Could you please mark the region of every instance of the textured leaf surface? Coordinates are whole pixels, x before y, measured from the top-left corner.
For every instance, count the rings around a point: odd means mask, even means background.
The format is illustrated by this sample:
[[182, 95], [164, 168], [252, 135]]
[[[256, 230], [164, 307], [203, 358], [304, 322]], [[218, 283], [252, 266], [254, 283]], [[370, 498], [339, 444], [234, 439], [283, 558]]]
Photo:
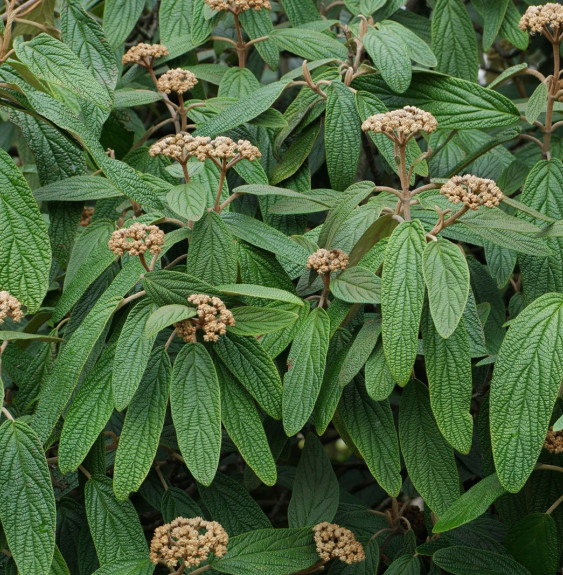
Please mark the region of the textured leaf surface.
[[234, 308], [231, 310], [235, 319], [235, 325], [228, 328], [229, 332], [245, 336], [257, 336], [262, 334], [274, 332], [289, 326], [295, 322], [298, 318], [298, 314], [281, 309], [252, 306], [243, 306], [245, 307]]
[[9, 547], [21, 575], [49, 575], [55, 546], [55, 535], [56, 519], [55, 500], [48, 466], [40, 441], [28, 425], [20, 421], [6, 421], [0, 428], [0, 451], [2, 455], [2, 462], [0, 466], [0, 518]]
[[172, 414], [177, 433], [180, 450], [188, 468], [195, 478], [204, 485], [209, 485], [213, 480], [218, 466], [221, 443], [221, 404], [219, 383], [213, 361], [204, 346], [199, 343], [190, 343], [183, 346], [174, 363], [170, 388], [170, 399]]
[[305, 59], [313, 61], [328, 58], [336, 58], [345, 59], [347, 51], [344, 45], [329, 35], [314, 30], [308, 29], [305, 31], [293, 28], [286, 28], [282, 29], [276, 29], [271, 35], [274, 42], [280, 50], [286, 50]]
[[170, 487], [163, 493], [161, 504], [161, 509], [164, 521], [168, 523], [180, 516], [186, 517], [203, 516], [202, 511], [198, 505], [186, 492], [179, 488], [175, 487]]
[[197, 221], [201, 218], [205, 211], [208, 195], [208, 190], [200, 183], [192, 180], [191, 182], [179, 185], [172, 188], [167, 194], [166, 198], [169, 206], [174, 211], [179, 215], [188, 220]]
[[276, 288], [261, 285], [245, 284], [227, 284], [216, 287], [221, 291], [230, 295], [237, 295], [270, 300], [285, 302], [300, 306], [303, 306], [303, 301], [298, 297], [287, 291]]
[[311, 431], [306, 437], [305, 444], [297, 469], [290, 502], [288, 509], [288, 519], [290, 527], [302, 527], [315, 525], [324, 521], [331, 522], [336, 514], [339, 503], [339, 483], [321, 442]]
[[433, 556], [433, 560], [438, 566], [455, 575], [529, 575], [529, 571], [509, 556], [497, 554], [490, 551], [480, 550], [477, 554], [474, 548], [461, 546], [453, 546], [447, 548], [438, 550]]
[[418, 333], [425, 293], [422, 259], [425, 243], [424, 230], [419, 221], [401, 223], [393, 232], [386, 248], [382, 276], [381, 302], [382, 312], [382, 337], [385, 356], [390, 370], [397, 383], [404, 386], [410, 378], [418, 349]]
[[345, 270], [333, 279], [330, 284], [331, 291], [336, 298], [348, 303], [360, 303], [375, 304], [380, 302], [381, 296], [381, 279], [368, 269], [359, 266], [349, 268]]
[[399, 446], [390, 405], [388, 401], [375, 402], [368, 396], [363, 381], [357, 378], [345, 388], [338, 408], [338, 412], [342, 418], [347, 432], [363, 457], [370, 471], [377, 481], [390, 495], [395, 496], [399, 493], [402, 483], [400, 472], [401, 468], [399, 452]]
[[289, 437], [296, 434], [305, 424], [313, 411], [321, 386], [330, 337], [330, 320], [328, 314], [322, 308], [315, 308], [310, 314], [293, 341], [287, 361], [288, 370], [284, 376], [283, 387], [283, 403], [282, 408], [284, 429]]
[[131, 559], [127, 560], [115, 561], [107, 564], [95, 571], [93, 575], [152, 575], [156, 566], [147, 559], [139, 560], [141, 559]]
[[3, 247], [0, 251], [0, 289], [9, 292], [28, 308], [28, 312], [35, 312], [40, 306], [48, 288], [51, 253], [46, 223], [40, 213], [32, 193], [25, 179], [7, 152], [0, 150], [0, 235], [3, 239]]
[[402, 453], [411, 481], [426, 503], [440, 517], [459, 496], [459, 480], [453, 451], [443, 438], [433, 417], [426, 387], [420, 381], [412, 380], [405, 389], [401, 397], [399, 416], [399, 433]]
[[381, 330], [381, 321], [378, 316], [363, 325], [352, 343], [340, 370], [339, 379], [340, 386], [346, 386], [358, 373], [364, 365], [371, 354], [378, 340]]
[[159, 308], [152, 312], [146, 321], [145, 328], [145, 335], [149, 337], [151, 336], [155, 336], [163, 329], [173, 324], [195, 316], [197, 312], [195, 308], [189, 307], [187, 305], [175, 304], [170, 304]]
[[93, 476], [87, 482], [84, 490], [86, 511], [90, 532], [95, 545], [98, 558], [102, 566], [118, 560], [133, 559], [137, 561], [149, 554], [143, 531], [136, 510], [130, 501], [118, 501], [113, 492], [111, 479], [104, 476]]
[[443, 238], [438, 238], [437, 242], [428, 242], [423, 254], [423, 271], [425, 282], [427, 286], [430, 309], [437, 331], [442, 337], [447, 338], [453, 333], [462, 315], [466, 305], [470, 284], [469, 269], [464, 255], [458, 246]]
[[114, 50], [126, 40], [142, 13], [145, 4], [145, 0], [107, 0], [105, 4], [103, 23], [104, 29], [106, 31], [109, 43]]
[[540, 453], [548, 428], [552, 411], [563, 376], [563, 358], [559, 352], [563, 343], [563, 332], [561, 327], [563, 320], [563, 294], [550, 293], [537, 299], [520, 313], [512, 322], [498, 353], [491, 385], [490, 402], [491, 437], [495, 464], [500, 481], [507, 490], [514, 492], [520, 490], [530, 475]]
[[158, 347], [150, 356], [147, 367], [136, 392], [127, 410], [124, 424], [120, 436], [114, 467], [114, 478], [113, 485], [114, 491], [119, 499], [124, 499], [132, 492], [137, 491], [148, 474], [156, 454], [168, 403], [170, 379], [172, 369], [168, 355], [163, 347]]

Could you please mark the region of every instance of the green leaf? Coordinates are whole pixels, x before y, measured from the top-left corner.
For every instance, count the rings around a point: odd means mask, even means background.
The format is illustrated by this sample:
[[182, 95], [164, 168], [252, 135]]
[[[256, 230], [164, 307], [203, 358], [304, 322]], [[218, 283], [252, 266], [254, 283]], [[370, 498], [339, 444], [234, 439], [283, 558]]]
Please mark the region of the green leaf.
[[392, 90], [398, 93], [403, 93], [410, 85], [412, 74], [411, 60], [408, 47], [403, 41], [401, 37], [388, 28], [383, 27], [378, 29], [370, 28], [363, 38], [363, 42], [367, 52], [372, 59], [376, 67], [381, 73], [382, 77]]
[[557, 571], [558, 557], [557, 527], [552, 515], [545, 513], [531, 513], [523, 518], [510, 528], [505, 541], [506, 548], [515, 559], [529, 570], [532, 575], [551, 575]]
[[188, 297], [193, 294], [204, 293], [211, 296], [221, 297], [221, 292], [206, 282], [194, 276], [182, 272], [167, 270], [159, 270], [144, 274], [143, 281], [143, 287], [146, 291], [148, 296], [156, 303], [161, 306], [165, 306], [171, 304], [176, 304], [186, 306]]
[[51, 336], [33, 333], [20, 332], [16, 331], [8, 331], [4, 330], [0, 332], [0, 341], [4, 341], [7, 340], [11, 341], [18, 340], [34, 340], [52, 342], [60, 342], [65, 341], [58, 337]]
[[529, 571], [509, 556], [504, 554], [503, 555], [480, 549], [478, 554], [473, 547], [455, 546], [440, 549], [434, 553], [433, 558], [434, 563], [448, 572], [457, 575], [529, 575]]
[[218, 342], [214, 346], [214, 350], [221, 360], [235, 377], [266, 412], [275, 419], [280, 419], [282, 412], [282, 383], [277, 368], [271, 358], [255, 338], [238, 336], [234, 334], [228, 334], [219, 338]]
[[195, 501], [182, 489], [175, 487], [169, 487], [162, 496], [161, 509], [164, 521], [169, 523], [178, 517], [194, 517], [203, 515], [202, 511]]
[[498, 246], [485, 240], [484, 244], [486, 261], [490, 272], [496, 281], [499, 289], [506, 287], [514, 270], [517, 260], [517, 253], [512, 250]]
[[103, 109], [108, 109], [111, 105], [111, 100], [106, 89], [99, 84], [90, 71], [68, 46], [45, 33], [41, 33], [28, 42], [16, 42], [14, 47], [19, 60], [25, 64], [35, 76], [48, 82], [64, 88], [72, 92], [84, 100], [89, 101]]
[[[264, 10], [257, 11], [255, 10], [248, 10], [240, 13], [240, 20], [243, 27], [250, 39], [262, 38], [266, 36], [270, 36], [274, 28], [268, 11]], [[272, 70], [277, 70], [279, 66], [280, 60], [279, 52], [273, 40], [267, 40], [259, 42], [255, 45], [256, 49], [262, 58]]]
[[346, 430], [365, 461], [370, 471], [381, 487], [387, 491], [390, 495], [395, 496], [400, 492], [402, 481], [400, 473], [401, 469], [398, 441], [390, 405], [388, 401], [375, 402], [367, 394], [363, 381], [358, 376], [353, 382], [344, 388], [338, 411]]
[[114, 371], [112, 379], [112, 384], [115, 407], [118, 411], [122, 411], [130, 402], [138, 387], [149, 360], [149, 356], [157, 335], [146, 335], [146, 327], [148, 319], [158, 307], [148, 298], [136, 304], [129, 313], [120, 333], [115, 354]]
[[277, 479], [277, 469], [256, 405], [250, 394], [238, 383], [222, 363], [216, 363], [221, 391], [222, 420], [227, 433], [249, 466], [264, 483], [270, 486], [275, 484]]
[[150, 315], [146, 321], [145, 328], [145, 336], [147, 337], [156, 336], [160, 331], [173, 324], [195, 316], [197, 312], [195, 308], [185, 305], [175, 304], [171, 304], [159, 308]]
[[[408, 105], [419, 106], [435, 116], [441, 129], [453, 129], [460, 130], [476, 128], [488, 128], [509, 126], [519, 122], [520, 113], [514, 104], [508, 99], [495, 91], [482, 87], [476, 83], [427, 71], [414, 71], [411, 85], [405, 93], [398, 95], [387, 88], [383, 80], [377, 75], [360, 76], [353, 82], [353, 87], [375, 93], [389, 109], [396, 109]], [[447, 37], [453, 40], [457, 35]]]
[[116, 197], [122, 196], [122, 192], [109, 180], [103, 177], [81, 176], [73, 176], [59, 181], [56, 181], [34, 190], [33, 193], [37, 201], [50, 201], [54, 200], [65, 201], [84, 201]]
[[332, 187], [337, 190], [343, 190], [353, 184], [356, 178], [356, 173], [360, 155], [361, 141], [361, 122], [355, 106], [354, 93], [345, 85], [341, 82], [332, 82], [326, 91], [327, 95], [324, 138], [325, 138], [326, 163]]
[[421, 566], [419, 558], [416, 556], [411, 556], [409, 553], [404, 555], [401, 555], [391, 563], [386, 571], [386, 574], [391, 575], [419, 575], [421, 571]]
[[0, 148], [0, 235], [3, 239], [3, 248], [0, 252], [0, 289], [9, 292], [28, 308], [28, 312], [33, 313], [39, 308], [47, 291], [49, 280], [49, 272], [51, 264], [51, 252], [46, 223], [40, 213], [27, 182], [7, 152]]
[[69, 569], [58, 547], [55, 547], [55, 550], [51, 567], [50, 571], [50, 575], [70, 575]]
[[500, 29], [500, 34], [509, 41], [512, 45], [521, 50], [526, 50], [529, 43], [529, 36], [527, 32], [519, 29], [519, 24], [521, 17], [520, 11], [510, 1], [508, 4], [506, 13]]
[[317, 562], [318, 558], [313, 537], [313, 532], [311, 528], [285, 529], [259, 529], [238, 535], [229, 539], [228, 553], [221, 559], [215, 560], [212, 564], [214, 569], [220, 572], [235, 575], [255, 575], [259, 573], [266, 573], [270, 575], [284, 575], [307, 568]]
[[490, 403], [491, 438], [495, 463], [500, 482], [508, 491], [517, 492], [522, 488], [532, 471], [539, 455], [548, 429], [553, 408], [563, 376], [563, 358], [559, 352], [563, 344], [561, 326], [563, 319], [563, 294], [549, 293], [539, 298], [529, 305], [512, 321], [498, 353], [491, 384]]
[[482, 515], [494, 502], [498, 498], [506, 492], [500, 483], [496, 474], [492, 474], [475, 484], [449, 507], [440, 517], [439, 521], [433, 526], [433, 533], [439, 533], [454, 529], [471, 521]]
[[381, 319], [377, 317], [364, 323], [350, 347], [341, 368], [339, 376], [339, 384], [343, 387], [349, 383], [359, 372], [370, 356], [379, 338], [381, 331]]
[[381, 288], [382, 328], [383, 347], [388, 366], [398, 384], [403, 386], [409, 381], [417, 354], [419, 325], [423, 306], [425, 289], [422, 268], [422, 256], [425, 246], [425, 232], [419, 221], [401, 223], [393, 232], [387, 245], [383, 267]]
[[229, 228], [216, 212], [207, 212], [204, 217], [195, 223], [193, 230], [186, 264], [190, 273], [203, 280], [213, 284], [222, 283], [232, 283], [236, 281], [238, 268], [236, 250], [233, 238]]
[[99, 561], [102, 566], [115, 561], [129, 559], [138, 561], [148, 555], [148, 550], [143, 531], [136, 510], [130, 501], [118, 501], [113, 493], [111, 478], [93, 475], [86, 483], [84, 490], [85, 505], [89, 529], [93, 539]]
[[145, 0], [106, 0], [103, 17], [103, 26], [108, 38], [108, 42], [114, 50], [124, 43], [136, 24], [141, 15], [145, 5]]
[[427, 505], [440, 517], [459, 496], [459, 480], [453, 451], [443, 438], [433, 417], [426, 387], [420, 381], [412, 380], [406, 387], [401, 397], [399, 413], [399, 433], [402, 452], [410, 480]]
[[194, 46], [198, 46], [204, 42], [211, 33], [216, 24], [218, 13], [215, 17], [208, 19], [206, 18], [205, 13], [206, 9], [209, 10], [205, 3], [199, 2], [190, 2], [191, 6], [190, 28], [192, 39]]
[[287, 51], [309, 61], [320, 60], [325, 58], [346, 59], [347, 55], [346, 47], [336, 39], [327, 34], [310, 29], [286, 28], [281, 29], [275, 29], [270, 35], [280, 51]]
[[260, 83], [254, 74], [249, 69], [236, 67], [228, 69], [226, 73], [222, 77], [218, 92], [218, 97], [227, 97], [239, 99], [248, 95], [260, 88]]
[[359, 266], [346, 269], [330, 281], [330, 289], [333, 295], [346, 303], [375, 304], [381, 301], [381, 279], [368, 269]]
[[[209, 487], [198, 486], [202, 501], [213, 517], [222, 524], [226, 531], [232, 536], [257, 529], [271, 528], [271, 524], [264, 512], [248, 492], [243, 485], [230, 476], [218, 472], [213, 482]], [[230, 536], [229, 544], [232, 540]]]
[[217, 287], [217, 289], [230, 295], [243, 296], [284, 302], [299, 306], [303, 306], [303, 301], [298, 297], [287, 291], [276, 288], [249, 284], [225, 284]]
[[172, 369], [168, 355], [163, 347], [158, 347], [150, 356], [146, 370], [143, 375], [138, 388], [127, 410], [116, 454], [114, 469], [113, 489], [118, 499], [126, 499], [130, 492], [137, 491], [148, 474], [156, 454], [168, 404], [169, 388]]
[[58, 466], [62, 473], [73, 471], [83, 462], [99, 435], [103, 431], [113, 412], [114, 406], [112, 386], [112, 375], [115, 353], [115, 346], [108, 346], [104, 350], [100, 358], [83, 382], [67, 412], [59, 443], [59, 454]]
[[383, 401], [387, 399], [392, 392], [396, 384], [394, 379], [387, 365], [381, 340], [379, 341], [374, 350], [366, 362], [365, 367], [365, 378], [366, 390], [369, 396], [375, 401]]
[[0, 428], [0, 450], [2, 457], [0, 468], [0, 518], [10, 551], [21, 575], [49, 575], [55, 546], [56, 515], [55, 502], [49, 469], [40, 441], [28, 425], [20, 421], [6, 421]]
[[190, 343], [183, 346], [178, 354], [174, 363], [170, 388], [170, 399], [172, 415], [176, 429], [180, 451], [188, 468], [197, 481], [205, 485], [211, 484], [218, 467], [221, 443], [221, 404], [219, 383], [213, 361], [204, 346], [199, 343]]
[[464, 4], [459, 0], [437, 0], [435, 4], [432, 19], [432, 48], [438, 59], [438, 70], [444, 73], [476, 82], [479, 69], [479, 61], [476, 35], [470, 17]]
[[422, 318], [422, 340], [425, 358], [426, 371], [429, 383], [431, 407], [438, 426], [444, 438], [458, 451], [465, 454], [469, 453], [473, 437], [473, 421], [470, 411], [473, 391], [469, 340], [463, 319], [449, 338], [445, 340], [437, 331], [426, 306]]
[[311, 432], [306, 435], [305, 444], [297, 468], [291, 498], [288, 509], [288, 521], [290, 527], [302, 527], [315, 525], [325, 521], [331, 523], [335, 516], [339, 505], [339, 483], [321, 441]]
[[538, 119], [540, 115], [546, 111], [548, 92], [547, 84], [539, 83], [529, 99], [526, 108], [525, 116], [528, 123], [533, 124]]
[[432, 67], [437, 67], [437, 58], [423, 39], [409, 28], [393, 20], [385, 20], [377, 23], [378, 29], [401, 40], [406, 46], [410, 59], [418, 63], [423, 66]]
[[244, 336], [256, 336], [277, 331], [291, 325], [298, 319], [298, 314], [281, 309], [263, 307], [245, 306], [244, 307], [234, 308], [231, 310], [235, 320], [235, 326], [228, 327], [229, 332]]
[[293, 27], [302, 26], [308, 23], [320, 20], [321, 16], [313, 0], [281, 0], [281, 4], [290, 22]]
[[167, 41], [172, 40], [179, 37], [191, 28], [192, 2], [177, 2], [177, 0], [162, 0], [159, 7], [158, 18], [160, 33], [162, 42], [166, 45]]
[[484, 29], [482, 42], [484, 51], [489, 51], [498, 35], [507, 11], [509, 0], [500, 0], [492, 3], [485, 0], [473, 0], [476, 9], [483, 17], [483, 25]]
[[327, 313], [321, 308], [315, 308], [311, 312], [293, 341], [287, 360], [288, 370], [284, 376], [283, 385], [283, 399], [282, 406], [284, 430], [288, 436], [294, 435], [300, 431], [311, 415], [321, 387], [330, 337], [330, 320]]
[[436, 241], [430, 242], [426, 245], [423, 255], [423, 272], [428, 291], [430, 310], [437, 331], [444, 338], [448, 338], [455, 331], [465, 308], [468, 296], [470, 284], [469, 269], [464, 255], [458, 246], [445, 239], [440, 238]]
[[167, 194], [166, 199], [171, 209], [179, 215], [187, 220], [196, 221], [200, 220], [204, 213], [207, 203], [208, 191], [204, 186], [199, 183], [191, 180], [190, 182], [173, 187]]
[[94, 572], [93, 575], [152, 575], [156, 566], [147, 559], [130, 559], [126, 560], [114, 561], [105, 565]]
[[85, 319], [74, 332], [60, 352], [54, 367], [46, 382], [42, 388], [32, 426], [36, 431], [42, 441], [47, 440], [59, 417], [70, 398], [79, 380], [82, 371], [91, 352], [115, 310], [120, 303], [124, 294], [134, 287], [144, 269], [136, 259], [128, 262], [114, 280], [110, 286], [97, 301]]

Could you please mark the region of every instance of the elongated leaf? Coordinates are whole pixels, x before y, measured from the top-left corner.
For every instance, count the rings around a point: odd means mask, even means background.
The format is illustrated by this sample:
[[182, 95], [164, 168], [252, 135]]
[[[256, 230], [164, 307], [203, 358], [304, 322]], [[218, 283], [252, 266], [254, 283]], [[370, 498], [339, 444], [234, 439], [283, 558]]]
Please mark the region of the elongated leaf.
[[87, 176], [73, 176], [59, 181], [53, 182], [35, 190], [33, 194], [38, 201], [47, 201], [51, 200], [68, 201], [82, 201], [115, 197], [119, 197], [123, 193], [113, 185], [107, 178]]
[[427, 307], [422, 316], [422, 337], [427, 377], [429, 382], [431, 407], [438, 426], [443, 436], [454, 448], [462, 453], [467, 454], [471, 447], [473, 435], [473, 422], [470, 411], [473, 389], [471, 367], [471, 357], [467, 332], [463, 319], [458, 325], [455, 331], [448, 339], [444, 339], [436, 330]]
[[179, 185], [172, 188], [168, 193], [166, 197], [168, 203], [171, 209], [184, 218], [195, 222], [200, 220], [205, 210], [208, 194], [208, 190], [198, 182], [192, 181], [191, 182]]
[[422, 268], [422, 256], [425, 245], [424, 230], [419, 221], [401, 223], [394, 231], [386, 248], [382, 276], [381, 302], [382, 312], [382, 340], [386, 359], [390, 370], [398, 384], [404, 386], [410, 378], [417, 353], [419, 324], [423, 306], [425, 289]]
[[204, 293], [211, 296], [222, 297], [221, 292], [206, 282], [198, 278], [188, 274], [180, 272], [168, 270], [158, 270], [144, 275], [143, 282], [143, 287], [146, 291], [148, 296], [156, 303], [161, 306], [174, 304], [186, 306], [188, 297], [193, 294]]
[[331, 522], [336, 514], [339, 503], [339, 484], [322, 444], [312, 432], [306, 436], [305, 445], [297, 469], [288, 511], [288, 519], [290, 527], [302, 527], [315, 525], [324, 521]]
[[66, 473], [75, 470], [83, 462], [95, 441], [106, 425], [114, 409], [113, 395], [111, 383], [115, 352], [115, 346], [108, 346], [82, 384], [65, 417], [65, 421], [59, 443], [59, 456], [58, 465], [61, 472]]
[[138, 387], [149, 360], [150, 352], [157, 335], [146, 335], [147, 320], [158, 307], [148, 298], [138, 303], [132, 308], [122, 329], [117, 343], [112, 381], [113, 394], [116, 409], [120, 411], [127, 407]]
[[[264, 10], [257, 11], [255, 10], [246, 10], [239, 16], [243, 27], [250, 39], [262, 38], [270, 35], [274, 28], [269, 13]], [[262, 58], [272, 70], [277, 70], [280, 62], [279, 52], [273, 40], [267, 40], [259, 42], [255, 45], [258, 52]]]
[[256, 339], [229, 334], [221, 338], [215, 345], [214, 350], [229, 370], [266, 412], [275, 419], [280, 419], [282, 410], [282, 383], [276, 367], [271, 358]]
[[433, 67], [437, 66], [437, 60], [435, 55], [422, 38], [406, 26], [401, 24], [397, 21], [391, 20], [385, 20], [377, 23], [377, 28], [390, 36], [398, 37], [406, 46], [408, 54], [411, 60], [418, 62], [421, 66]]
[[311, 414], [320, 391], [330, 336], [330, 320], [326, 312], [320, 308], [315, 308], [310, 314], [293, 341], [287, 361], [288, 370], [284, 376], [283, 391], [283, 402], [282, 406], [284, 430], [288, 436], [294, 435], [304, 426]]
[[461, 546], [455, 546], [439, 549], [433, 556], [433, 560], [438, 566], [455, 575], [529, 575], [529, 571], [509, 556], [481, 550], [477, 554], [474, 548]]
[[515, 492], [521, 489], [531, 473], [541, 450], [547, 431], [552, 411], [563, 376], [563, 358], [560, 353], [563, 334], [560, 327], [563, 320], [563, 295], [550, 292], [539, 298], [522, 311], [512, 322], [498, 353], [491, 385], [490, 403], [491, 436], [495, 465], [500, 482], [508, 491]]
[[539, 83], [537, 87], [529, 98], [526, 108], [526, 121], [531, 124], [535, 122], [541, 114], [545, 112], [547, 104], [548, 90], [547, 85], [543, 83]]
[[402, 483], [400, 472], [401, 468], [398, 441], [390, 405], [388, 401], [375, 402], [366, 393], [364, 382], [358, 377], [344, 389], [338, 410], [348, 434], [364, 459], [370, 471], [382, 488], [394, 497], [399, 493]]
[[331, 280], [330, 287], [332, 294], [339, 299], [348, 303], [360, 303], [375, 304], [380, 302], [381, 298], [381, 279], [368, 269], [358, 266], [347, 269]]
[[103, 27], [107, 34], [109, 43], [114, 50], [122, 44], [127, 38], [133, 29], [143, 10], [145, 4], [145, 0], [106, 0], [104, 11]]
[[369, 321], [364, 324], [358, 333], [351, 346], [342, 365], [339, 376], [339, 382], [341, 386], [347, 385], [359, 372], [370, 356], [379, 338], [381, 331], [381, 319], [378, 317]]
[[163, 329], [173, 324], [195, 316], [197, 313], [195, 308], [185, 305], [175, 304], [171, 304], [159, 308], [150, 315], [146, 321], [145, 328], [145, 335], [148, 337], [155, 336]]
[[393, 390], [396, 384], [394, 379], [387, 365], [381, 340], [379, 341], [374, 350], [366, 362], [365, 367], [365, 380], [366, 390], [369, 396], [375, 401], [382, 401], [387, 399]]
[[125, 560], [115, 561], [107, 564], [95, 571], [93, 575], [152, 575], [156, 566], [147, 559], [131, 559]]
[[65, 340], [60, 338], [52, 336], [37, 334], [23, 332], [13, 331], [8, 331], [4, 330], [0, 332], [0, 340], [11, 340], [9, 341], [18, 340], [33, 340], [53, 342], [60, 342]]
[[218, 466], [221, 442], [221, 404], [219, 383], [213, 362], [204, 346], [199, 343], [191, 343], [183, 346], [174, 363], [170, 388], [170, 400], [172, 413], [181, 453], [192, 475], [202, 484], [209, 485], [213, 480]]
[[311, 29], [303, 30], [292, 28], [284, 28], [282, 29], [277, 29], [270, 35], [274, 42], [280, 50], [285, 50], [296, 55], [308, 60], [319, 60], [326, 58], [345, 59], [347, 50], [344, 45], [329, 35]]
[[453, 503], [440, 517], [439, 521], [433, 526], [433, 532], [438, 533], [451, 530], [463, 525], [485, 513], [490, 506], [495, 500], [506, 492], [500, 483], [496, 474], [492, 474], [478, 482]]
[[195, 501], [184, 491], [176, 487], [169, 487], [162, 496], [161, 509], [164, 521], [169, 523], [178, 517], [187, 517], [203, 516], [202, 511]]
[[40, 307], [48, 287], [51, 252], [46, 223], [42, 217], [25, 179], [7, 152], [0, 149], [0, 234], [3, 239], [3, 248], [0, 252], [0, 289], [10, 292], [14, 296], [32, 313]]
[[333, 82], [327, 89], [325, 139], [326, 161], [332, 187], [337, 190], [344, 190], [355, 181], [358, 162], [360, 157], [361, 137], [360, 119], [355, 107], [354, 94], [347, 86], [340, 82]]
[[402, 453], [411, 481], [428, 506], [440, 517], [459, 496], [459, 481], [453, 451], [443, 438], [433, 417], [428, 396], [428, 391], [422, 383], [416, 380], [411, 380], [405, 389], [401, 397], [399, 416], [399, 433]]
[[447, 74], [468, 80], [476, 81], [479, 68], [479, 63], [477, 41], [471, 20], [464, 4], [459, 0], [437, 0], [432, 17], [432, 48], [438, 59], [438, 70]]
[[235, 575], [255, 575], [261, 572], [271, 575], [284, 575], [307, 568], [317, 562], [318, 558], [313, 538], [313, 531], [309, 528], [299, 528], [297, 529], [258, 529], [230, 538], [228, 552], [224, 557], [213, 562], [213, 568], [220, 572]]
[[21, 575], [49, 575], [55, 546], [55, 535], [56, 519], [55, 500], [48, 466], [40, 441], [28, 425], [20, 421], [6, 421], [0, 428], [0, 451], [2, 455], [2, 461], [0, 465], [0, 519], [12, 555]]
[[236, 445], [244, 459], [260, 479], [267, 485], [275, 484], [277, 477], [276, 465], [255, 403], [251, 396], [234, 378], [221, 362], [216, 364], [221, 390], [222, 420], [228, 435]]
[[163, 347], [158, 347], [150, 356], [147, 367], [137, 390], [128, 408], [121, 434], [115, 459], [113, 489], [119, 499], [124, 499], [132, 492], [137, 491], [148, 474], [156, 453], [164, 422], [168, 400], [171, 371], [171, 365], [167, 354]]
[[262, 334], [274, 332], [289, 326], [298, 320], [298, 314], [281, 309], [249, 306], [244, 307], [234, 308], [231, 310], [235, 320], [235, 325], [227, 328], [229, 332], [245, 336], [257, 336]]
[[394, 92], [403, 93], [410, 85], [412, 74], [411, 60], [408, 48], [401, 38], [392, 31], [387, 28], [380, 28], [376, 29], [370, 28], [363, 38], [363, 42], [366, 50], [385, 81]]
[[465, 308], [470, 286], [469, 269], [464, 255], [456, 245], [445, 239], [440, 238], [435, 242], [428, 243], [423, 254], [423, 271], [425, 282], [428, 288], [428, 294], [431, 314], [438, 333], [444, 338], [448, 338], [455, 331]]
[[86, 483], [84, 491], [85, 503], [89, 529], [93, 539], [99, 561], [102, 566], [118, 560], [133, 559], [137, 561], [148, 555], [148, 549], [140, 522], [135, 509], [130, 501], [118, 501], [113, 493], [111, 479], [104, 476], [93, 476]]
[[16, 53], [20, 61], [24, 63], [36, 76], [48, 82], [62, 87], [74, 93], [82, 99], [87, 100], [104, 109], [108, 109], [111, 105], [111, 100], [106, 89], [95, 80], [90, 71], [67, 45], [57, 40], [45, 33], [41, 33], [28, 42], [16, 42], [15, 47]]
[[263, 299], [285, 302], [299, 306], [303, 306], [303, 302], [300, 298], [289, 292], [277, 288], [258, 285], [246, 284], [228, 284], [217, 286], [219, 290], [230, 295], [237, 295]]

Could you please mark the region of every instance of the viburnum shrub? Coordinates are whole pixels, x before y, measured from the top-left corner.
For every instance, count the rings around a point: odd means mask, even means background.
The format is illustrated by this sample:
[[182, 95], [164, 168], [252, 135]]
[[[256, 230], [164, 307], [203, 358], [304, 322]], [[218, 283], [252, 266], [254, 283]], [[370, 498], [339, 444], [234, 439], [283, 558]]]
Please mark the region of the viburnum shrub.
[[0, 575], [128, 575], [222, 573], [237, 575], [379, 575], [554, 575], [562, 572], [563, 512], [563, 161], [563, 4], [509, 0], [3, 0], [0, 10], [0, 355], [3, 398], [0, 425]]

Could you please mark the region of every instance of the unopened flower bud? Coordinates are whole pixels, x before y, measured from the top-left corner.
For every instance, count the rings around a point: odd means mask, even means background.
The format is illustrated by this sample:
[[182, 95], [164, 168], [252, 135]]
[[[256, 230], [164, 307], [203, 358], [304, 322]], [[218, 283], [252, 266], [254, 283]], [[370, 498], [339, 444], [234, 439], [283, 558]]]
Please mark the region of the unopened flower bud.
[[357, 541], [354, 534], [349, 530], [336, 524], [332, 524], [327, 522], [323, 522], [313, 527], [316, 549], [319, 557], [325, 561], [336, 559], [349, 564], [365, 561], [365, 553], [362, 544]]

